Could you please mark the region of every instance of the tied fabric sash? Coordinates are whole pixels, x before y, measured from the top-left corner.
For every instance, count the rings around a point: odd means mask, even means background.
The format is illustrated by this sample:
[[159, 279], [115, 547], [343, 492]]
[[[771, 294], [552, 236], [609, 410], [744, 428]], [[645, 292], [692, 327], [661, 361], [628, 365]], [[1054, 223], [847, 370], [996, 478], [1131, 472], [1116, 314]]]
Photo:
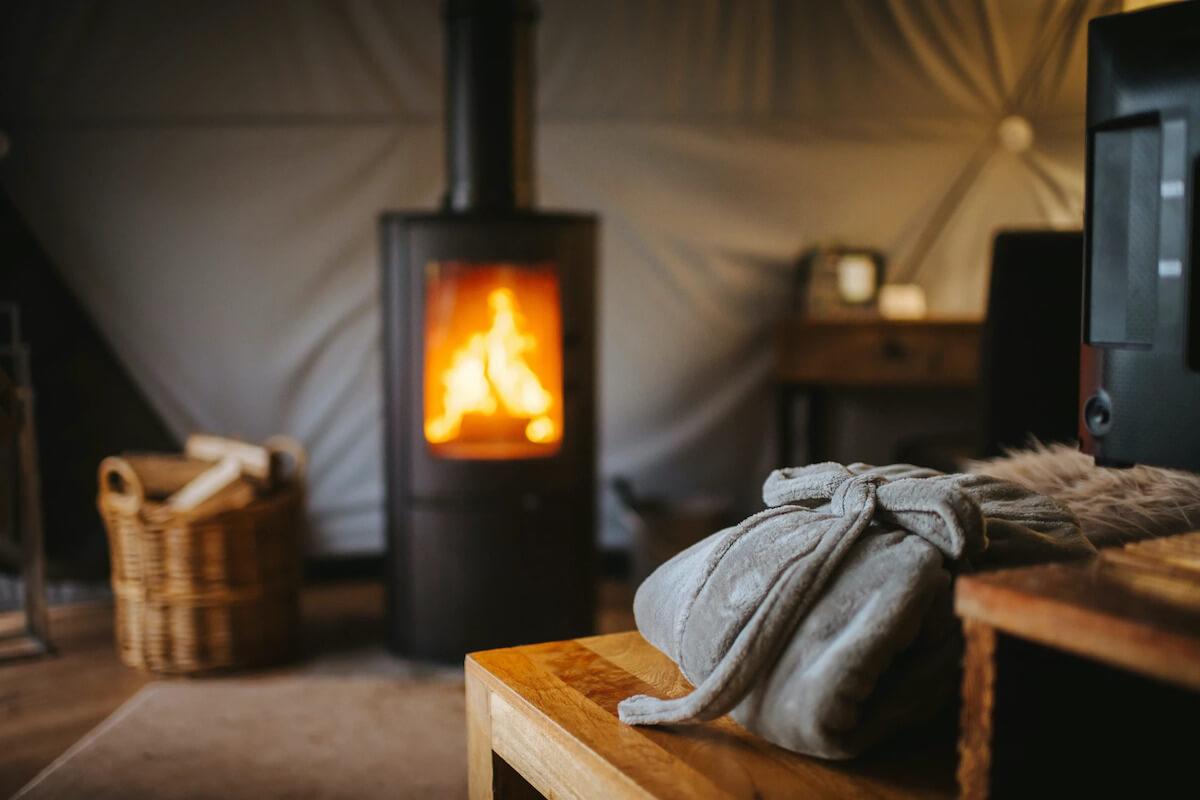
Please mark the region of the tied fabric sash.
[[[669, 724], [713, 719], [731, 711], [773, 664], [854, 543], [876, 522], [888, 523], [924, 538], [953, 560], [962, 556], [967, 541], [982, 539], [983, 520], [978, 505], [960, 490], [953, 476], [906, 477], [890, 481], [881, 474], [854, 474], [835, 462], [774, 471], [763, 486], [763, 497], [769, 508], [728, 531], [705, 564], [705, 574], [710, 576], [731, 547], [761, 524], [791, 510], [797, 526], [818, 525], [824, 529], [815, 548], [807, 549], [791, 558], [764, 593], [756, 609], [712, 671], [686, 696], [669, 700], [636, 694], [618, 704], [619, 719], [634, 725]], [[680, 614], [675, 642], [682, 642], [688, 613]]]

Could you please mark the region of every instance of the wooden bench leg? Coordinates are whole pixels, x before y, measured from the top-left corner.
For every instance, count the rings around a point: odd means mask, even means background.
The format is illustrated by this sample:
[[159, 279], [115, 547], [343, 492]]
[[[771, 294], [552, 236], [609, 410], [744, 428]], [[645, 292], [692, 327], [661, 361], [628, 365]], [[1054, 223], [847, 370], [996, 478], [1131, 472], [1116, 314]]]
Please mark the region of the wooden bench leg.
[[468, 669], [465, 676], [468, 758], [468, 787], [470, 800], [526, 800], [543, 797], [518, 772], [493, 751], [490, 692], [482, 682]]
[[989, 792], [993, 725], [993, 710], [996, 668], [995, 660], [996, 634], [994, 628], [973, 620], [965, 620], [964, 625], [965, 647], [961, 719], [958, 749], [959, 758], [958, 775], [960, 797], [966, 800], [981, 800], [987, 797]]
[[468, 669], [465, 678], [468, 760], [468, 787], [470, 800], [490, 800], [494, 799], [493, 786], [493, 753], [492, 748], [489, 691]]

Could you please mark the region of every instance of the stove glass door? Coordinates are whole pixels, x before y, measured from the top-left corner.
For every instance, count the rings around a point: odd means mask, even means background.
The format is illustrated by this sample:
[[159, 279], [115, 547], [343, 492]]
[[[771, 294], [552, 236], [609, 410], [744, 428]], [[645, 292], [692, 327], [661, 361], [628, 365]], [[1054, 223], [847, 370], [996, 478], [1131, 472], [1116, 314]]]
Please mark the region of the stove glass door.
[[425, 273], [424, 384], [424, 435], [431, 452], [442, 458], [485, 460], [521, 459], [552, 456], [560, 450], [563, 435], [562, 338], [558, 268], [552, 263], [530, 264], [442, 261], [428, 264]]

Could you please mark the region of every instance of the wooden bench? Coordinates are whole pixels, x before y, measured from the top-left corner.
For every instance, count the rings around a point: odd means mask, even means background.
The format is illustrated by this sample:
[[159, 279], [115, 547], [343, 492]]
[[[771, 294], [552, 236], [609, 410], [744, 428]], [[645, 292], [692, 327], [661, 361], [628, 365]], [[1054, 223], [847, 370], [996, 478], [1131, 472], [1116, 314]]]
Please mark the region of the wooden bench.
[[960, 750], [959, 783], [964, 798], [1068, 793], [1074, 796], [1171, 796], [1177, 786], [1195, 784], [1195, 725], [1200, 716], [1200, 532], [1105, 549], [1094, 559], [960, 577], [956, 589], [956, 609], [963, 622], [966, 642]]
[[705, 724], [659, 728], [626, 726], [617, 719], [617, 703], [637, 692], [678, 697], [691, 689], [674, 664], [634, 632], [473, 653], [465, 660], [470, 792], [472, 798], [548, 797], [553, 798], [751, 798], [846, 797], [897, 798], [954, 796], [954, 725], [895, 743], [866, 758], [850, 763], [827, 762], [790, 753], [751, 734], [726, 717]]

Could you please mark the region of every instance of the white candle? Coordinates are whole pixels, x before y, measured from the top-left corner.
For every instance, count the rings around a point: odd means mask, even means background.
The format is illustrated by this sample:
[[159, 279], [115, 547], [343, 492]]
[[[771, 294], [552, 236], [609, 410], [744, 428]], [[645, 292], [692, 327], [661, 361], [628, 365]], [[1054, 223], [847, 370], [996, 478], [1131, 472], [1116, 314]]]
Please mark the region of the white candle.
[[880, 314], [887, 319], [906, 320], [921, 319], [926, 316], [926, 304], [925, 295], [922, 287], [916, 284], [885, 284], [880, 291], [879, 306]]

